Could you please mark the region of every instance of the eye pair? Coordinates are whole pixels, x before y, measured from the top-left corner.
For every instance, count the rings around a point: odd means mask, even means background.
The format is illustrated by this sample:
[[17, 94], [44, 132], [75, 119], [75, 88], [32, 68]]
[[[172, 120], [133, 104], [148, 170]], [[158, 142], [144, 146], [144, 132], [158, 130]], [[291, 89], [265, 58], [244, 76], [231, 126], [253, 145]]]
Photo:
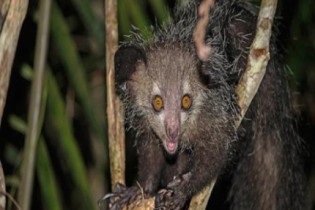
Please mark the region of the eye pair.
[[[159, 112], [163, 109], [164, 105], [162, 97], [158, 95], [156, 95], [153, 100], [152, 103], [152, 105], [155, 111]], [[181, 101], [181, 105], [182, 109], [187, 110], [191, 107], [192, 102], [191, 97], [187, 94], [185, 95], [184, 95]]]

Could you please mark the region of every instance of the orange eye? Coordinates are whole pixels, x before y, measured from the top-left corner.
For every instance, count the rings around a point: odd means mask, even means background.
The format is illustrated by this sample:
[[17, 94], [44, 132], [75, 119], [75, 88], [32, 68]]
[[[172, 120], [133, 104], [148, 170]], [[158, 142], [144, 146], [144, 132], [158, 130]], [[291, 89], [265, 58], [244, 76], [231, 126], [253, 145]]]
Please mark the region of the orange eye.
[[157, 95], [158, 96], [155, 96], [153, 100], [153, 104], [152, 104], [155, 111], [160, 112], [162, 110], [163, 106], [163, 101], [162, 97]]
[[184, 95], [182, 99], [182, 108], [186, 110], [187, 110], [191, 107], [191, 103], [192, 103], [191, 99], [189, 95]]

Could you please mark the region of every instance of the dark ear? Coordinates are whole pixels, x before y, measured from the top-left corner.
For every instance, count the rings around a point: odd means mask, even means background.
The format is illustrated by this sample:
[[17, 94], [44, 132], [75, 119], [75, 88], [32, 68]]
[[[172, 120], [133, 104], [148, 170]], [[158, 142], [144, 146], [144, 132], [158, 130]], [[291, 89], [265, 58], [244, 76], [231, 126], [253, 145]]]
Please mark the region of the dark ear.
[[236, 61], [238, 62], [234, 64], [236, 72], [230, 72], [237, 75], [241, 75], [245, 69], [247, 65], [247, 59], [250, 46], [253, 40], [255, 34], [256, 24], [256, 20], [257, 18], [254, 11], [253, 12], [254, 8], [252, 8], [248, 5], [244, 3], [245, 4], [241, 6], [237, 5], [234, 5], [231, 10], [235, 14], [231, 14], [231, 18], [230, 18], [227, 33], [228, 38], [227, 41], [227, 54], [229, 58], [232, 62]]
[[115, 54], [115, 77], [116, 83], [118, 86], [129, 80], [131, 76], [134, 72], [136, 70], [136, 66], [138, 62], [144, 62], [146, 65], [146, 56], [143, 48], [140, 47], [135, 45], [122, 45], [117, 51]]

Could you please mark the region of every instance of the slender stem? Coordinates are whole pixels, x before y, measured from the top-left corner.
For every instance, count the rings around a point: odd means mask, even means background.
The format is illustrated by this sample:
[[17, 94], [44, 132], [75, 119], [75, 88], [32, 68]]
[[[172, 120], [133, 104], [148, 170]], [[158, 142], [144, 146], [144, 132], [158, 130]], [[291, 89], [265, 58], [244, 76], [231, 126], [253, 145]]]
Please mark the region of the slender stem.
[[121, 109], [121, 104], [118, 98], [115, 94], [114, 67], [114, 55], [117, 48], [118, 43], [117, 10], [117, 0], [106, 0], [105, 2], [106, 44], [106, 73], [107, 95], [107, 110], [108, 130], [108, 134], [110, 162], [111, 179], [112, 187], [117, 183], [125, 183], [125, 157], [124, 130], [123, 115]]
[[239, 119], [236, 123], [237, 126], [239, 126], [242, 120], [245, 115], [248, 108], [257, 91], [264, 76], [268, 62], [270, 58], [269, 50], [269, 46], [273, 21], [277, 6], [277, 0], [262, 0], [257, 22], [256, 33], [254, 40], [251, 46], [248, 58], [247, 67], [236, 89], [237, 94], [239, 98], [238, 103], [241, 109], [241, 114]]
[[5, 104], [6, 99], [7, 91], [9, 84], [11, 72], [11, 69], [13, 61], [19, 35], [22, 24], [25, 17], [28, 5], [28, 0], [0, 0], [0, 7], [1, 10], [0, 15], [0, 74], [0, 124], [1, 126], [1, 121]]
[[5, 192], [6, 194], [5, 181], [4, 173], [3, 171], [1, 161], [0, 163], [0, 193], [1, 191], [0, 196], [0, 210], [5, 210], [6, 205], [6, 201]]
[[203, 0], [198, 9], [199, 20], [198, 20], [193, 36], [196, 48], [196, 52], [200, 60], [206, 61], [209, 57], [211, 52], [211, 50], [210, 46], [205, 43], [206, 29], [207, 26], [209, 21], [209, 16], [210, 8], [212, 8], [215, 2], [215, 0]]
[[28, 128], [26, 134], [24, 155], [24, 159], [22, 165], [22, 172], [21, 183], [18, 194], [18, 200], [23, 210], [29, 210], [30, 208], [31, 198], [33, 185], [34, 167], [36, 152], [37, 142], [40, 131], [38, 130], [38, 126], [41, 103], [42, 89], [43, 85], [44, 71], [46, 60], [48, 43], [51, 1], [52, 0], [40, 0], [40, 16], [38, 25], [39, 25], [37, 33], [36, 46], [36, 52], [34, 62], [35, 71], [31, 89], [31, 93], [30, 102], [28, 113]]

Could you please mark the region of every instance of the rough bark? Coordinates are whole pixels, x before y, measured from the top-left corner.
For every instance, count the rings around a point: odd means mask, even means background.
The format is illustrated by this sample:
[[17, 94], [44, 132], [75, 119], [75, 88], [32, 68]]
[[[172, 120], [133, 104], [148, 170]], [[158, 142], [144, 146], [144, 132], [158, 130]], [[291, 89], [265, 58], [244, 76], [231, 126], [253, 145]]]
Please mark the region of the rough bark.
[[1, 10], [0, 13], [0, 31], [1, 29], [0, 38], [0, 47], [1, 45], [0, 52], [0, 124], [1, 126], [1, 121], [5, 104], [6, 97], [9, 84], [9, 81], [11, 73], [11, 69], [14, 57], [18, 39], [21, 27], [26, 14], [28, 4], [28, 0], [5, 0], [0, 3]]
[[122, 107], [121, 102], [115, 94], [114, 67], [114, 55], [117, 49], [118, 44], [117, 9], [117, 1], [113, 0], [105, 0], [105, 13], [106, 35], [106, 73], [107, 95], [107, 110], [108, 132], [109, 151], [110, 161], [110, 166], [112, 189], [116, 183], [125, 183], [125, 145], [124, 140], [125, 136], [123, 116]]

